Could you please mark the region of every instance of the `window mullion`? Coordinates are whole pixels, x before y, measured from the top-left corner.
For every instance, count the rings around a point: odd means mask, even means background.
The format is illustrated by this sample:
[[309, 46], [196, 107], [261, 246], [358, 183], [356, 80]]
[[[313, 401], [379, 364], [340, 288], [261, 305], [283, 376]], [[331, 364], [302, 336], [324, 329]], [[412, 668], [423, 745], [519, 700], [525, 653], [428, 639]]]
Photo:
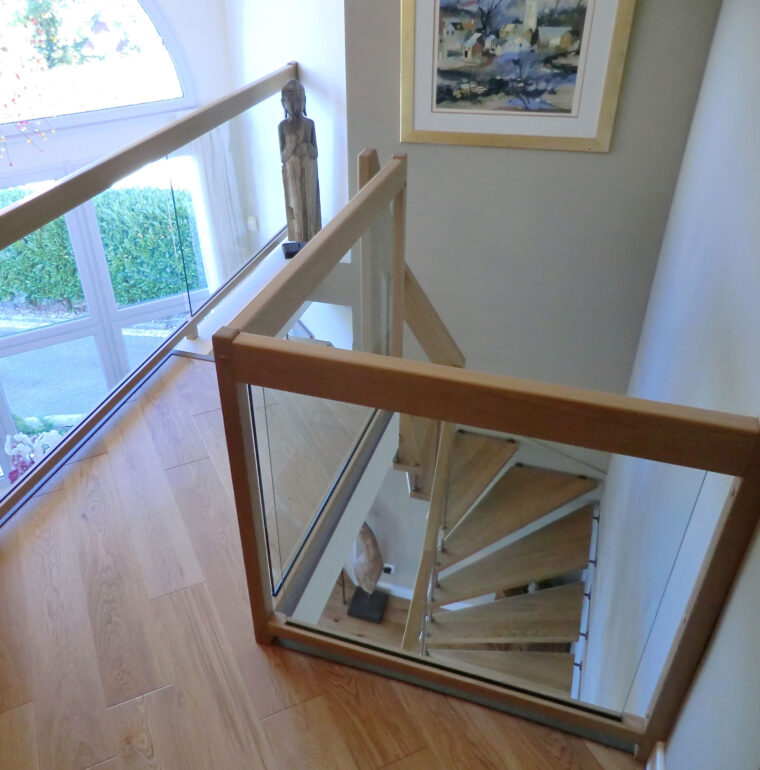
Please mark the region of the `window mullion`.
[[93, 201], [88, 201], [67, 214], [66, 217], [73, 249], [89, 312], [96, 325], [96, 340], [108, 386], [112, 387], [128, 373], [129, 367], [124, 344], [121, 335], [115, 327], [117, 309]]

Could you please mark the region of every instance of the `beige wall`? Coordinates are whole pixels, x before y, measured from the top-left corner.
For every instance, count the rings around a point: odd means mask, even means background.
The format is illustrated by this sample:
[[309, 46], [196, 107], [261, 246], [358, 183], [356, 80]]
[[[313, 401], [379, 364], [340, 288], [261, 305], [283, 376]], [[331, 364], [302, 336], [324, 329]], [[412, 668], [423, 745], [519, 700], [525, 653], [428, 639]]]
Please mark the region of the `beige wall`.
[[410, 155], [408, 259], [474, 367], [550, 381], [624, 391], [627, 384], [666, 219], [720, 0], [640, 2], [612, 153], [607, 155], [399, 144], [398, 140], [399, 104], [399, 4], [397, 0], [346, 0], [346, 57], [349, 164], [353, 175], [356, 153], [366, 146], [377, 147], [383, 160], [400, 150]]

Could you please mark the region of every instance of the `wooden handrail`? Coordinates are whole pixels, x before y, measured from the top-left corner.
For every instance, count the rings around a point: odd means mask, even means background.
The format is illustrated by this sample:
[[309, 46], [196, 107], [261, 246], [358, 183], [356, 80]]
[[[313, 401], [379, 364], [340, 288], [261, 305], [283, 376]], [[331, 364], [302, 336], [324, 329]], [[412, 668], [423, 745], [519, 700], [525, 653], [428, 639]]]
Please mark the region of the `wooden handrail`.
[[307, 243], [294, 260], [271, 282], [256, 297], [229, 325], [235, 329], [253, 329], [260, 334], [276, 335], [311, 293], [367, 230], [380, 213], [406, 186], [406, 157], [395, 157], [369, 183], [356, 194], [343, 210]]
[[167, 155], [235, 117], [246, 110], [278, 92], [289, 78], [298, 78], [298, 63], [292, 62], [284, 67], [176, 120], [168, 125], [99, 161], [76, 171], [60, 180], [50, 188], [16, 202], [0, 212], [0, 250], [15, 242], [104, 191], [120, 179], [146, 165]]
[[436, 419], [664, 462], [734, 475], [742, 475], [759, 432], [756, 418], [705, 410], [431, 364], [351, 351], [346, 351], [243, 333], [237, 336], [232, 347], [234, 375], [244, 382]]

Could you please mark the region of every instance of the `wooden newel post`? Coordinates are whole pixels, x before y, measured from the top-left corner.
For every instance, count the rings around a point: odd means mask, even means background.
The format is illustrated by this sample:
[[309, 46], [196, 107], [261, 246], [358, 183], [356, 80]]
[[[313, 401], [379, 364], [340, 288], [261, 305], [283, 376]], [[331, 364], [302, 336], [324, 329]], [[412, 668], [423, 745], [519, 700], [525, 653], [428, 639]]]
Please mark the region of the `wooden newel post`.
[[240, 330], [223, 326], [213, 337], [213, 347], [225, 430], [229, 455], [231, 474], [255, 636], [258, 643], [267, 644], [273, 640], [268, 626], [273, 612], [263, 507], [260, 491], [251, 405], [248, 385], [237, 380], [234, 364], [234, 342]]

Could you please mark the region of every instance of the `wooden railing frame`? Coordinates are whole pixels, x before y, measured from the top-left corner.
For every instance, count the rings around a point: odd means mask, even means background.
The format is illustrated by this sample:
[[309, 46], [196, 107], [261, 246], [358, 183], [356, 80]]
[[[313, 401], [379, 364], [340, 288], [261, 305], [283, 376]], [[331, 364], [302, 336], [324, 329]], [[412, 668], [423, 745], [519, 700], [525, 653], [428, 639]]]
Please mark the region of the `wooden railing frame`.
[[[240, 526], [244, 549], [258, 552], [246, 558], [252, 603], [260, 605], [253, 611], [256, 638], [265, 642], [278, 638], [362, 666], [370, 666], [432, 687], [468, 695], [517, 713], [604, 741], [625, 742], [645, 759], [654, 744], [668, 737], [715, 628], [760, 517], [760, 423], [754, 418], [464, 370], [455, 365], [464, 359], [436, 313], [420, 303], [429, 302], [400, 257], [402, 227], [397, 220], [394, 268], [404, 280], [394, 274], [395, 313], [404, 294], [403, 314], [428, 354], [446, 362], [436, 364], [305, 344], [224, 328], [215, 340], [226, 425], [231, 424], [228, 438], [239, 517], [248, 517], [257, 510], [246, 490], [253, 490], [250, 451], [240, 435], [241, 400], [235, 388], [252, 384], [438, 420], [446, 426], [438, 453], [444, 461], [450, 442], [446, 437], [456, 423], [733, 475], [738, 477], [722, 515], [646, 718], [623, 715], [614, 718], [602, 710], [540, 697], [464, 676], [410, 655], [413, 631], [406, 635], [401, 651], [339, 640], [328, 634], [292, 623], [271, 609], [271, 597], [264, 596], [260, 561], [266, 557], [264, 539], [250, 523]], [[396, 213], [406, 207], [389, 166], [377, 173], [371, 152], [360, 157], [360, 192], [339, 217], [340, 238], [335, 232], [316, 237], [303, 251], [308, 264], [281, 274], [270, 291], [256, 299], [238, 321], [271, 335], [317, 284], [391, 199], [398, 201]], [[424, 611], [425, 577], [415, 587], [414, 617]], [[439, 506], [444, 474], [435, 478], [430, 516]], [[429, 529], [421, 563], [431, 559], [434, 527]], [[287, 306], [283, 311], [274, 306], [283, 300]]]

